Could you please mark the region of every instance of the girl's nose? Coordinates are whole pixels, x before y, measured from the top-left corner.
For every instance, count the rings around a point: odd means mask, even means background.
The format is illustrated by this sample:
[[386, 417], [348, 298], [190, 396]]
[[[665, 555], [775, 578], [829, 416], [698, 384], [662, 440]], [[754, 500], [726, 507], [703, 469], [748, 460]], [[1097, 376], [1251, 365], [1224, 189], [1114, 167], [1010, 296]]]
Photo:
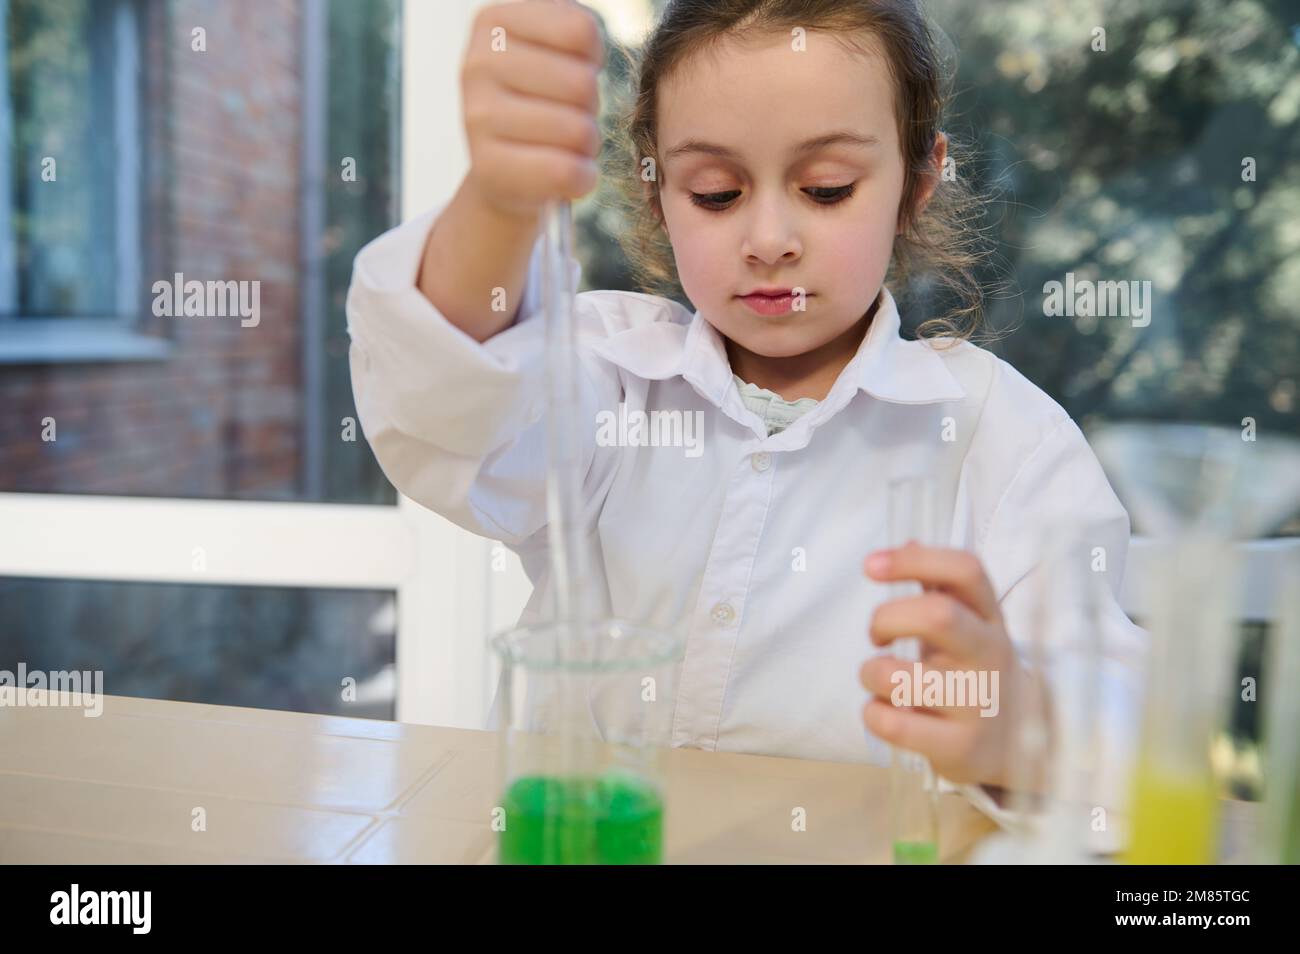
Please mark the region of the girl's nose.
[[765, 199], [756, 198], [749, 206], [750, 214], [746, 227], [743, 251], [747, 261], [772, 265], [782, 261], [796, 261], [803, 252], [792, 210], [781, 197], [770, 197]]

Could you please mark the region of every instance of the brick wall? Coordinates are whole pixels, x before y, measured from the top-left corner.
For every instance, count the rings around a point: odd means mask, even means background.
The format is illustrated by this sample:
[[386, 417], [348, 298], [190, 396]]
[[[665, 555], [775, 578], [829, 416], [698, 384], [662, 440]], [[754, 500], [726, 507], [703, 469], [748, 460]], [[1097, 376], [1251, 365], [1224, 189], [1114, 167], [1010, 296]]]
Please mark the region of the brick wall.
[[[168, 359], [151, 361], [0, 365], [0, 490], [277, 499], [297, 496], [300, 466], [302, 402], [299, 315], [299, 260], [300, 22], [295, 0], [237, 3], [196, 0], [144, 0], [141, 54], [144, 83], [143, 247], [139, 329], [171, 339], [176, 348]], [[238, 318], [154, 318], [152, 283], [178, 272], [188, 280], [259, 280], [261, 315], [258, 327], [241, 327]], [[41, 419], [56, 418], [57, 441], [41, 442]], [[207, 52], [191, 51], [191, 30], [205, 28]]]

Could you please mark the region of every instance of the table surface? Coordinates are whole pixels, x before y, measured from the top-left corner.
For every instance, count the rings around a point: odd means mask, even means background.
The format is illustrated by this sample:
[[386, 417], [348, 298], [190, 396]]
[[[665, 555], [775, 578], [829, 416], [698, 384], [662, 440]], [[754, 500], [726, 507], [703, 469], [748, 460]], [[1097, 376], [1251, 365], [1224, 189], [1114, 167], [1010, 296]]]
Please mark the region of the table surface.
[[[105, 696], [102, 714], [92, 718], [76, 707], [0, 707], [0, 863], [491, 863], [496, 852], [490, 812], [499, 801], [496, 733], [289, 712]], [[671, 863], [888, 863], [888, 772], [880, 767], [670, 748], [661, 754], [667, 795], [665, 859]], [[958, 794], [942, 794], [940, 798], [940, 841], [943, 861], [961, 861], [996, 826]], [[803, 809], [804, 830], [796, 830], [797, 809]]]

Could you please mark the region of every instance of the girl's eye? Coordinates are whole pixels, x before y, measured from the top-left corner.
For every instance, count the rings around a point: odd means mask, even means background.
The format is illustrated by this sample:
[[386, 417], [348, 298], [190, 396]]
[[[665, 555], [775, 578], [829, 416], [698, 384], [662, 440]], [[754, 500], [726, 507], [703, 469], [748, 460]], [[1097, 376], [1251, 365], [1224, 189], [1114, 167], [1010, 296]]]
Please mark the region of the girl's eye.
[[803, 190], [808, 194], [818, 203], [824, 205], [834, 205], [847, 199], [854, 193], [854, 183], [839, 187], [815, 187]]
[[[836, 205], [852, 196], [855, 188], [854, 183], [838, 187], [813, 187], [802, 190], [819, 205], [828, 206]], [[692, 204], [711, 211], [724, 211], [734, 199], [742, 193], [739, 189], [730, 191], [704, 194], [690, 193]]]
[[706, 194], [691, 193], [691, 201], [698, 206], [713, 211], [723, 211], [729, 202], [740, 195], [740, 190], [733, 190], [729, 191]]

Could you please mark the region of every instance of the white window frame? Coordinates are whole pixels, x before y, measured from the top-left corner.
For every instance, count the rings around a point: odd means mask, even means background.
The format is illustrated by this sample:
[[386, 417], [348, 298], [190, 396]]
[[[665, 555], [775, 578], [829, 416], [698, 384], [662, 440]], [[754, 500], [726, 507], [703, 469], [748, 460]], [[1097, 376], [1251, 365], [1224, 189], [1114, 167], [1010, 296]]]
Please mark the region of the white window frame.
[[[494, 684], [486, 637], [515, 623], [532, 589], [516, 556], [505, 550], [505, 571], [492, 571], [494, 542], [473, 535], [399, 494], [396, 506], [148, 498], [94, 495], [0, 493], [0, 576], [217, 585], [385, 589], [397, 593], [397, 717], [398, 721], [483, 729]], [[406, 0], [403, 12], [402, 102], [402, 215], [406, 219], [453, 194], [468, 165], [463, 134], [451, 141], [450, 130], [461, 130], [458, 72], [463, 43], [477, 3], [429, 3]], [[204, 547], [204, 570], [194, 570], [193, 548]]]
[[[58, 579], [215, 585], [390, 590], [397, 595], [397, 721], [483, 729], [491, 691], [487, 636], [514, 623], [531, 589], [513, 553], [504, 572], [491, 571], [493, 542], [475, 536], [402, 496], [396, 506], [203, 500], [60, 494], [0, 493], [0, 576]], [[194, 560], [195, 548], [202, 548], [203, 561]]]

